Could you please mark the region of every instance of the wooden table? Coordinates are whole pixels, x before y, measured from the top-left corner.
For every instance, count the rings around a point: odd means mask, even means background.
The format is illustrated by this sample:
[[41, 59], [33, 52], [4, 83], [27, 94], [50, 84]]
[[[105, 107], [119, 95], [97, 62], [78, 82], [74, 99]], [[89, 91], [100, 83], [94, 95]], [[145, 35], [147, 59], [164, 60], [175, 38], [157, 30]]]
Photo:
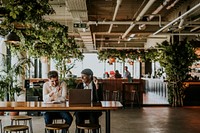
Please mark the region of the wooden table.
[[120, 102], [116, 101], [101, 101], [101, 103], [84, 105], [69, 105], [69, 103], [68, 102], [59, 104], [46, 103], [39, 101], [31, 102], [0, 102], [0, 111], [67, 111], [101, 111], [105, 112], [106, 121], [106, 133], [110, 133], [110, 110], [116, 110], [120, 108], [122, 108], [122, 104]]

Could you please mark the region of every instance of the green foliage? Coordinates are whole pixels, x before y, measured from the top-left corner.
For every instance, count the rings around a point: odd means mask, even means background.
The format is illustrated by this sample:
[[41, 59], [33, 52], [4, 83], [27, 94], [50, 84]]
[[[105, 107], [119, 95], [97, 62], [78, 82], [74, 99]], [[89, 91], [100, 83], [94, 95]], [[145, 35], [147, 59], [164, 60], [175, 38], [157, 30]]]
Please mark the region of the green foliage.
[[5, 97], [9, 84], [6, 79], [2, 76], [0, 78], [0, 100], [3, 101]]
[[145, 61], [147, 58], [147, 52], [149, 51], [144, 51], [143, 49], [137, 50], [139, 49], [128, 49], [130, 50], [125, 49], [121, 50], [113, 49], [105, 49], [107, 50], [102, 50], [98, 52], [98, 59], [102, 61], [105, 60], [109, 59], [110, 57], [117, 58], [120, 60], [125, 61], [126, 57], [127, 58], [134, 60], [138, 59], [140, 57], [142, 61]]
[[68, 78], [64, 80], [66, 82], [68, 90], [69, 89], [74, 89], [76, 86], [77, 85], [76, 78], [70, 77], [72, 78]]
[[159, 61], [160, 65], [165, 68], [166, 75], [167, 75], [169, 98], [169, 103], [173, 106], [183, 106], [183, 102], [184, 94], [185, 87], [183, 83], [186, 79], [187, 81], [187, 76], [190, 71], [190, 67], [194, 62], [198, 60], [196, 53], [195, 55], [195, 50], [193, 45], [188, 41], [186, 39], [184, 40], [179, 42], [173, 43], [173, 44], [166, 41], [165, 41], [160, 44], [156, 44], [158, 45], [154, 48], [158, 50], [156, 51], [152, 51], [151, 58], [152, 59], [156, 61]]
[[[0, 98], [1, 100], [4, 96], [5, 98], [5, 94], [9, 93], [9, 96], [10, 100], [14, 100], [14, 96], [16, 93], [18, 97], [19, 96], [21, 91], [22, 91], [22, 83], [19, 83], [18, 78], [19, 75], [24, 75], [25, 73], [25, 69], [26, 69], [30, 68], [28, 66], [33, 64], [30, 59], [26, 58], [22, 58], [12, 66], [11, 65], [9, 62], [9, 61], [11, 57], [7, 55], [6, 57], [5, 55], [2, 63], [1, 66], [6, 65], [6, 68], [4, 69], [0, 71], [1, 75], [0, 80], [1, 83], [0, 88]], [[1, 86], [1, 85], [5, 87], [4, 88], [2, 87]]]
[[3, 7], [6, 12], [3, 21], [0, 25], [0, 35], [4, 36], [10, 31], [14, 32], [20, 37], [20, 41], [18, 45], [8, 44], [12, 52], [27, 51], [28, 54], [33, 57], [39, 57], [44, 56], [50, 58], [57, 59], [55, 60], [60, 60], [68, 58], [74, 58], [83, 59], [82, 51], [78, 50], [79, 46], [78, 46], [73, 38], [68, 37], [68, 27], [53, 21], [45, 21], [42, 16], [55, 13], [55, 12], [49, 3], [48, 4], [49, 0], [9, 0], [3, 3]]

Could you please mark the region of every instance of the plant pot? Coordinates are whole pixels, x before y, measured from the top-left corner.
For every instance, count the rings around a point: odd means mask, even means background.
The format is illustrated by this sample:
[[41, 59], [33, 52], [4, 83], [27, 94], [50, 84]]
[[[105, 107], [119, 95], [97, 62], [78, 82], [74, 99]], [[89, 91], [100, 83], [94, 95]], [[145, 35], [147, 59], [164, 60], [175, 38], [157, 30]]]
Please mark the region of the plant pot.
[[14, 116], [19, 115], [19, 112], [17, 111], [13, 111], [15, 112], [10, 112], [9, 114], [10, 116]]

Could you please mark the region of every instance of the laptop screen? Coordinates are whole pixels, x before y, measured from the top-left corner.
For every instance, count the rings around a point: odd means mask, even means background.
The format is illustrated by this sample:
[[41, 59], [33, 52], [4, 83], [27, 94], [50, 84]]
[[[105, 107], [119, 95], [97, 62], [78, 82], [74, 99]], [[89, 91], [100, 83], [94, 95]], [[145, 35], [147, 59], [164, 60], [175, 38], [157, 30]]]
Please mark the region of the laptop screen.
[[69, 92], [69, 104], [91, 104], [91, 89], [70, 89]]

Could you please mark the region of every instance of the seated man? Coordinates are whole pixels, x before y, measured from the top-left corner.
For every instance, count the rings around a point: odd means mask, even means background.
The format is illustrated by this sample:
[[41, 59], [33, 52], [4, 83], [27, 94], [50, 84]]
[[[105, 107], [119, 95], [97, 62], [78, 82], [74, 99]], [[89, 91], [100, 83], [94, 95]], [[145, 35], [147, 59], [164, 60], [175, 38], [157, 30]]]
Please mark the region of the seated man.
[[[76, 88], [79, 89], [92, 89], [92, 102], [99, 102], [99, 100], [97, 95], [97, 91], [96, 88], [97, 90], [95, 83], [96, 83], [96, 79], [94, 84], [93, 77], [93, 73], [91, 69], [84, 69], [81, 73], [82, 82], [78, 84]], [[99, 119], [98, 119], [102, 114], [102, 112], [95, 112], [89, 111], [87, 112], [77, 112], [75, 113], [76, 119], [76, 125], [80, 124], [84, 124], [85, 122], [85, 120], [89, 120], [91, 124], [99, 124]], [[82, 133], [85, 131], [81, 130], [78, 130], [78, 133]], [[92, 132], [95, 133], [95, 130]]]
[[[48, 73], [48, 77], [49, 81], [43, 84], [43, 101], [46, 102], [50, 102], [55, 101], [60, 102], [64, 102], [66, 101], [67, 91], [67, 87], [65, 82], [60, 83], [58, 80], [58, 72], [56, 71], [51, 71]], [[66, 124], [71, 125], [73, 118], [71, 114], [69, 112], [65, 111], [66, 112], [45, 112], [44, 115], [45, 124], [52, 124], [54, 118], [55, 119], [59, 119], [57, 118], [64, 119]]]

